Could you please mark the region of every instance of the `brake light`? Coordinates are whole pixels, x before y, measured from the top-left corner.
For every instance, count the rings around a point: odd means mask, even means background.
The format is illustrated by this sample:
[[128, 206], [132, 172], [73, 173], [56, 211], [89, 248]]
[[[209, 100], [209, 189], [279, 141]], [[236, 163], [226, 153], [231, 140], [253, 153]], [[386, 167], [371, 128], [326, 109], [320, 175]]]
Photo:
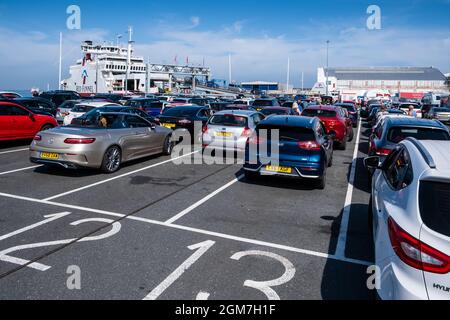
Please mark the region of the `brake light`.
[[156, 124], [160, 124], [160, 119], [158, 118], [154, 118], [154, 120]]
[[389, 234], [392, 246], [398, 257], [405, 263], [413, 268], [432, 273], [441, 274], [446, 274], [450, 272], [450, 257], [415, 238], [406, 232], [390, 217], [388, 221], [389, 227]]
[[183, 125], [188, 125], [192, 124], [192, 121], [191, 121], [187, 119], [181, 119], [183, 120], [179, 120], [178, 123], [178, 124]]
[[97, 140], [94, 138], [67, 138], [64, 142], [64, 143], [69, 144], [74, 144], [72, 145], [81, 144], [91, 144], [95, 142]]
[[314, 141], [300, 141], [302, 142], [298, 142], [299, 149], [300, 148], [306, 150], [314, 151], [321, 150], [321, 145]]
[[39, 135], [36, 135], [33, 140], [36, 141], [41, 141], [42, 139], [43, 138]]
[[384, 148], [380, 148], [375, 151], [376, 155], [381, 156], [387, 156], [393, 151], [390, 149]]
[[249, 144], [258, 145], [260, 145], [264, 143], [265, 141], [266, 140], [262, 138], [255, 135], [251, 137], [250, 137], [248, 141]]
[[249, 128], [245, 128], [241, 136], [244, 137], [250, 137], [252, 133], [252, 130]]
[[203, 134], [207, 134], [209, 129], [208, 130], [208, 126], [206, 125], [204, 126], [203, 126], [202, 130]]

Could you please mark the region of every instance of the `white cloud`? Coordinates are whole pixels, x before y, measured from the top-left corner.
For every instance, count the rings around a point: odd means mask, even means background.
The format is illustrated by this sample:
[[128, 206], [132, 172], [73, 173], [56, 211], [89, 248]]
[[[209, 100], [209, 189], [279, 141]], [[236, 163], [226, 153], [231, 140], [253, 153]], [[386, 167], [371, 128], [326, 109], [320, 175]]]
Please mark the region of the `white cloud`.
[[[233, 54], [233, 78], [238, 81], [251, 80], [265, 80], [286, 81], [287, 58], [290, 56], [292, 80], [298, 86], [300, 82], [301, 72], [305, 72], [306, 85], [311, 85], [316, 79], [317, 67], [324, 65], [326, 61], [325, 40], [330, 39], [330, 66], [436, 66], [443, 72], [449, 72], [450, 58], [446, 52], [450, 52], [450, 41], [447, 30], [387, 29], [376, 31], [354, 28], [343, 29], [339, 31], [327, 29], [323, 30], [316, 26], [311, 29], [304, 28], [299, 34], [299, 38], [293, 39], [285, 35], [249, 35], [242, 32], [242, 23], [237, 22], [232, 25], [216, 30], [207, 31], [177, 26], [165, 26], [157, 31], [158, 39], [147, 43], [136, 43], [136, 54], [150, 58], [153, 63], [172, 63], [176, 54], [182, 62], [188, 55], [191, 62], [199, 64], [205, 59], [207, 65], [211, 66], [214, 77], [228, 79], [228, 54]], [[28, 88], [32, 86], [43, 86], [48, 82], [57, 83], [58, 45], [57, 34], [52, 36], [37, 32], [20, 33], [0, 28], [0, 72], [8, 71], [9, 77], [0, 77], [0, 88]], [[115, 37], [102, 30], [84, 30], [77, 32], [72, 32], [65, 35], [64, 68], [66, 75], [70, 65], [80, 58], [80, 43], [85, 40], [103, 41], [107, 39], [113, 41]], [[155, 27], [150, 31], [155, 35]]]
[[200, 18], [198, 16], [194, 16], [190, 18], [191, 24], [192, 22], [191, 28], [195, 28], [199, 26], [200, 24]]

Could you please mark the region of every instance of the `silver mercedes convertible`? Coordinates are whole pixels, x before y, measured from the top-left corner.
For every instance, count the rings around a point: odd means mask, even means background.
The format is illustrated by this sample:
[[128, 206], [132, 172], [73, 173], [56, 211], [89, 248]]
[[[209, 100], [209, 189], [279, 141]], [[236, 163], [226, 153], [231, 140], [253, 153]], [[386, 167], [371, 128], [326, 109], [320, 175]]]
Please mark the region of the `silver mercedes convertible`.
[[172, 130], [154, 124], [138, 116], [127, 113], [100, 113], [97, 117], [79, 125], [64, 127], [58, 127], [54, 129], [38, 133], [35, 137], [30, 147], [30, 159], [32, 163], [61, 166], [67, 169], [88, 168], [100, 169], [106, 173], [112, 173], [117, 171], [122, 163], [133, 160], [157, 154], [171, 155], [174, 145], [171, 138]]

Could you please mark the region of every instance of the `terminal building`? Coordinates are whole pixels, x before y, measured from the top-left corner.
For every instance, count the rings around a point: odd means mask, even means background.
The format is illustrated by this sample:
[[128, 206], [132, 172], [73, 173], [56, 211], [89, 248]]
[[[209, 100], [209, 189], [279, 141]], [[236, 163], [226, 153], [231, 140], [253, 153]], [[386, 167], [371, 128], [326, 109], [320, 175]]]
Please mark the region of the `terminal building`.
[[358, 97], [387, 96], [393, 96], [397, 95], [401, 97], [410, 98], [421, 99], [426, 92], [439, 92], [448, 91], [447, 78], [441, 71], [433, 67], [382, 67], [360, 68], [318, 68], [317, 82], [316, 87], [326, 91], [327, 77], [328, 79], [328, 93], [338, 93], [344, 100], [355, 99]]

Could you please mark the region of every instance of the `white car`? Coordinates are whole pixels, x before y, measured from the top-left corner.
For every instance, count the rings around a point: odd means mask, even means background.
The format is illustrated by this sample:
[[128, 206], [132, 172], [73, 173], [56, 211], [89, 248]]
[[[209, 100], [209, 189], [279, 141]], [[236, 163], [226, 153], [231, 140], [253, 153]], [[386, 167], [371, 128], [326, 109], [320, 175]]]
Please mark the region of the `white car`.
[[419, 141], [413, 138], [407, 138], [393, 151], [380, 166], [378, 157], [365, 158], [365, 166], [376, 170], [373, 179], [371, 205], [370, 203], [375, 249], [375, 262], [379, 269], [380, 286], [377, 290], [378, 296], [384, 300], [450, 300], [450, 163], [448, 159], [450, 155], [450, 141]]
[[81, 103], [74, 106], [68, 113], [64, 118], [64, 119], [63, 123], [65, 127], [71, 124], [73, 119], [83, 116], [86, 113], [94, 109], [103, 107], [116, 106], [120, 106], [120, 105], [108, 102], [89, 102], [85, 103]]

